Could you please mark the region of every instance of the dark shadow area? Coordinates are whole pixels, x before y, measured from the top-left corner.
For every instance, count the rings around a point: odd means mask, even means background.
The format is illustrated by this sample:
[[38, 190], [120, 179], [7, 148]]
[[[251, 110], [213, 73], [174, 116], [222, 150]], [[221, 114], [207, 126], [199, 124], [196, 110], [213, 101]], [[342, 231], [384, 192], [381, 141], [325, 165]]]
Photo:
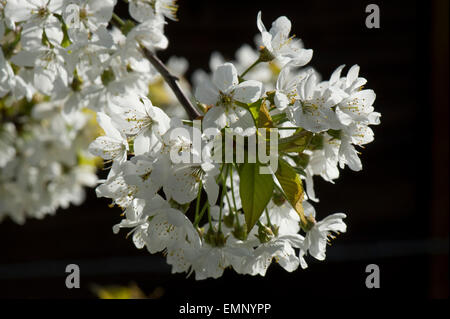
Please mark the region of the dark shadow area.
[[[306, 47], [315, 49], [311, 64], [327, 79], [340, 64], [360, 64], [360, 74], [368, 80], [367, 87], [376, 91], [375, 109], [382, 114], [381, 125], [374, 127], [375, 141], [362, 150], [363, 171], [354, 172], [346, 168], [334, 186], [315, 177], [316, 193], [321, 200], [316, 208], [319, 219], [333, 212], [346, 212], [348, 231], [336, 238], [328, 249], [328, 260], [320, 263], [309, 259], [309, 269], [288, 273], [273, 264], [264, 278], [238, 275], [229, 270], [218, 280], [195, 281], [193, 277], [186, 279], [184, 274], [172, 275], [162, 255], [150, 256], [146, 250], [137, 250], [124, 231], [114, 236], [112, 226], [120, 221], [120, 210], [108, 208], [109, 201], [96, 198], [94, 190], [89, 190], [85, 203], [41, 220], [29, 220], [23, 227], [6, 220], [0, 225], [0, 298], [94, 298], [90, 285], [137, 283], [147, 294], [161, 286], [164, 291], [163, 298], [202, 298], [214, 291], [214, 298], [249, 297], [282, 298], [296, 295], [300, 298], [331, 297], [448, 297], [448, 48], [448, 1], [378, 1], [381, 17], [381, 29], [367, 29], [365, 7], [372, 2], [356, 1], [217, 1], [201, 0], [196, 1], [179, 1], [179, 22], [169, 22], [166, 34], [170, 42], [169, 48], [158, 55], [164, 60], [173, 55], [186, 57], [190, 64], [188, 75], [198, 68], [207, 70], [211, 52], [216, 51], [233, 60], [235, 51], [244, 43], [253, 45], [253, 37], [257, 34], [256, 15], [261, 9], [266, 27], [278, 16], [285, 15], [292, 21], [293, 33], [302, 39]], [[65, 286], [65, 265], [76, 262], [81, 268], [81, 288], [69, 290]], [[365, 268], [368, 264], [378, 264], [381, 274], [381, 289], [367, 289]]]

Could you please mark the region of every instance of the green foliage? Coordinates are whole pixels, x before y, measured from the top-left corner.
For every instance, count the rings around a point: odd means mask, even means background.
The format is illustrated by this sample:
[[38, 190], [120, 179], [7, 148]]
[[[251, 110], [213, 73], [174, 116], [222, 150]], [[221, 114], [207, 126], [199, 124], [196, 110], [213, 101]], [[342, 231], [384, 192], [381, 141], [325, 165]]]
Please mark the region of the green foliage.
[[303, 208], [302, 204], [304, 196], [304, 192], [302, 182], [300, 176], [292, 166], [283, 159], [279, 159], [279, 163], [277, 172], [275, 174], [285, 194], [287, 199], [299, 215], [302, 221], [305, 219]]
[[251, 230], [260, 217], [273, 194], [274, 182], [271, 174], [259, 174], [260, 163], [246, 163], [241, 165], [239, 170], [240, 182], [240, 195], [242, 202], [242, 206], [244, 213], [247, 226], [247, 233]]
[[311, 143], [314, 138], [313, 133], [305, 130], [300, 129], [296, 133], [289, 137], [283, 138], [279, 140], [279, 150], [286, 152], [295, 152], [300, 153], [304, 151]]
[[272, 119], [268, 109], [267, 108], [265, 103], [261, 103], [260, 109], [259, 110], [258, 123], [258, 127], [265, 128], [270, 128], [274, 127]]

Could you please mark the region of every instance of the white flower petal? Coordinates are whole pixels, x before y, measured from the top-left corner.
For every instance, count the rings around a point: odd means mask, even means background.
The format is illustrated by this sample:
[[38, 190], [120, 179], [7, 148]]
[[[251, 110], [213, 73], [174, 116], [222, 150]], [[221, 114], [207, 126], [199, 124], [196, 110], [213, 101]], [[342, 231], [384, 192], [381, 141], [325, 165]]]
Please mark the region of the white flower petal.
[[213, 206], [216, 202], [218, 197], [219, 191], [219, 187], [215, 181], [215, 179], [211, 176], [204, 181], [204, 186], [203, 186], [208, 196], [208, 200], [210, 205]]
[[202, 122], [203, 129], [212, 128], [216, 128], [220, 130], [225, 127], [227, 126], [227, 117], [222, 107], [211, 107], [213, 108], [209, 109], [204, 118]]
[[235, 89], [233, 97], [236, 100], [243, 103], [247, 103], [247, 104], [256, 102], [260, 97], [261, 95], [262, 87], [262, 83], [258, 81], [252, 80], [248, 80], [250, 81], [245, 81], [239, 84]]
[[262, 14], [260, 10], [257, 15], [257, 26], [260, 32], [263, 33], [261, 32], [265, 32], [267, 31], [262, 21]]
[[294, 67], [299, 67], [303, 66], [307, 64], [311, 61], [313, 54], [313, 50], [311, 49], [301, 49], [293, 56], [291, 62], [290, 60], [289, 65], [296, 66]]
[[284, 16], [280, 16], [282, 17], [279, 17], [273, 22], [271, 27], [270, 32], [275, 39], [276, 35], [278, 37], [286, 39], [288, 37], [291, 30], [291, 24], [290, 20], [286, 17]]
[[347, 74], [346, 81], [346, 86], [348, 87], [352, 85], [354, 81], [356, 81], [357, 80], [360, 68], [358, 65], [353, 65], [350, 69]]
[[214, 105], [218, 102], [219, 98], [219, 93], [217, 89], [209, 80], [210, 79], [204, 79], [197, 88], [195, 94], [196, 99], [200, 102], [209, 105]]
[[4, 12], [5, 16], [6, 16], [10, 19], [15, 22], [18, 22], [25, 21], [31, 18], [33, 14], [31, 10], [36, 9], [36, 5], [31, 2], [32, 1], [22, 0], [8, 0], [5, 7]]
[[213, 74], [213, 83], [221, 92], [225, 93], [229, 93], [238, 83], [237, 71], [233, 64], [229, 63], [225, 63], [216, 69]]
[[98, 113], [97, 114], [97, 121], [100, 126], [105, 132], [106, 135], [112, 138], [117, 140], [121, 140], [122, 136], [119, 132], [113, 125], [110, 117], [105, 114], [101, 112], [100, 112]]
[[329, 81], [330, 85], [333, 85], [337, 83], [340, 78], [341, 74], [342, 71], [345, 66], [345, 64], [341, 65], [332, 73], [332, 74]]
[[106, 160], [117, 159], [121, 159], [125, 149], [123, 144], [119, 141], [107, 136], [100, 136], [94, 141], [90, 144], [89, 148], [89, 152], [95, 156], [99, 156]]
[[289, 100], [287, 96], [277, 91], [274, 98], [275, 106], [280, 110], [284, 110], [289, 104]]

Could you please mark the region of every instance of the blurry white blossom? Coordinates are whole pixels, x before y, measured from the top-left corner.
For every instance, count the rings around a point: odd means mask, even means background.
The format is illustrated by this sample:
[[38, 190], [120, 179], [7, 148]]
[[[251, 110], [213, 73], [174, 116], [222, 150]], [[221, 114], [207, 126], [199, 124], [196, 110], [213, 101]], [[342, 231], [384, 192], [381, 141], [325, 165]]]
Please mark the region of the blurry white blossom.
[[[147, 56], [167, 48], [169, 41], [163, 30], [169, 20], [176, 20], [177, 3], [173, 0], [128, 0], [128, 9], [132, 20], [123, 20], [114, 13], [116, 0], [7, 0], [0, 3], [0, 220], [8, 216], [18, 223], [24, 223], [27, 217], [42, 218], [72, 204], [81, 204], [84, 198], [84, 187], [97, 185], [96, 196], [107, 198], [123, 210], [122, 220], [112, 228], [115, 233], [127, 228], [137, 249], [145, 248], [151, 253], [163, 252], [174, 273], [194, 273], [197, 280], [220, 277], [226, 268], [233, 268], [237, 273], [264, 276], [272, 263], [276, 262], [288, 272], [307, 267], [307, 255], [319, 260], [325, 260], [327, 241], [346, 231], [343, 213], [332, 214], [317, 222], [312, 202], [320, 201], [314, 189], [314, 175], [333, 183], [345, 165], [355, 171], [363, 169], [358, 148], [373, 141], [374, 134], [370, 126], [379, 124], [381, 115], [374, 110], [375, 92], [361, 87], [368, 82], [359, 75], [359, 65], [351, 66], [345, 77], [341, 76], [344, 66], [339, 66], [327, 81], [322, 81], [319, 73], [309, 66], [313, 51], [304, 47], [301, 40], [291, 35], [291, 21], [283, 16], [276, 19], [268, 30], [264, 25], [260, 11], [257, 17], [256, 47], [245, 44], [236, 52], [235, 61], [228, 61], [218, 52], [213, 53], [209, 62], [211, 74], [197, 69], [193, 74], [193, 87], [183, 78], [189, 67], [187, 60], [181, 57], [172, 57], [166, 62], [169, 75], [160, 73], [162, 66]], [[250, 161], [250, 139], [277, 142], [277, 162], [281, 167], [264, 176], [254, 171], [263, 164]], [[238, 147], [245, 147], [245, 160], [216, 161], [221, 152], [212, 145], [231, 129], [234, 133], [231, 143], [233, 154]], [[105, 179], [98, 181], [95, 172], [99, 156], [110, 170]], [[177, 82], [193, 106], [187, 106], [171, 90]], [[187, 120], [188, 110], [183, 107], [193, 107], [203, 112], [198, 118]], [[67, 15], [68, 4], [75, 5], [76, 16]], [[270, 131], [267, 138], [256, 128]]]

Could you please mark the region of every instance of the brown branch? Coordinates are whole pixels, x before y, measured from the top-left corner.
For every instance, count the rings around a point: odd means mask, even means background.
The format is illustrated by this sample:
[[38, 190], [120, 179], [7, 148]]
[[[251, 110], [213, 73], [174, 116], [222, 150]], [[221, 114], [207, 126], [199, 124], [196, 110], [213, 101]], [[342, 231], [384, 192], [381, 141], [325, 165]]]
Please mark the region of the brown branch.
[[156, 55], [141, 45], [141, 50], [143, 54], [157, 70], [168, 84], [171, 88], [179, 101], [183, 107], [184, 107], [188, 114], [191, 119], [195, 119], [202, 116], [195, 106], [194, 106], [181, 89], [177, 81], [178, 79], [177, 77], [173, 76], [163, 63]]

